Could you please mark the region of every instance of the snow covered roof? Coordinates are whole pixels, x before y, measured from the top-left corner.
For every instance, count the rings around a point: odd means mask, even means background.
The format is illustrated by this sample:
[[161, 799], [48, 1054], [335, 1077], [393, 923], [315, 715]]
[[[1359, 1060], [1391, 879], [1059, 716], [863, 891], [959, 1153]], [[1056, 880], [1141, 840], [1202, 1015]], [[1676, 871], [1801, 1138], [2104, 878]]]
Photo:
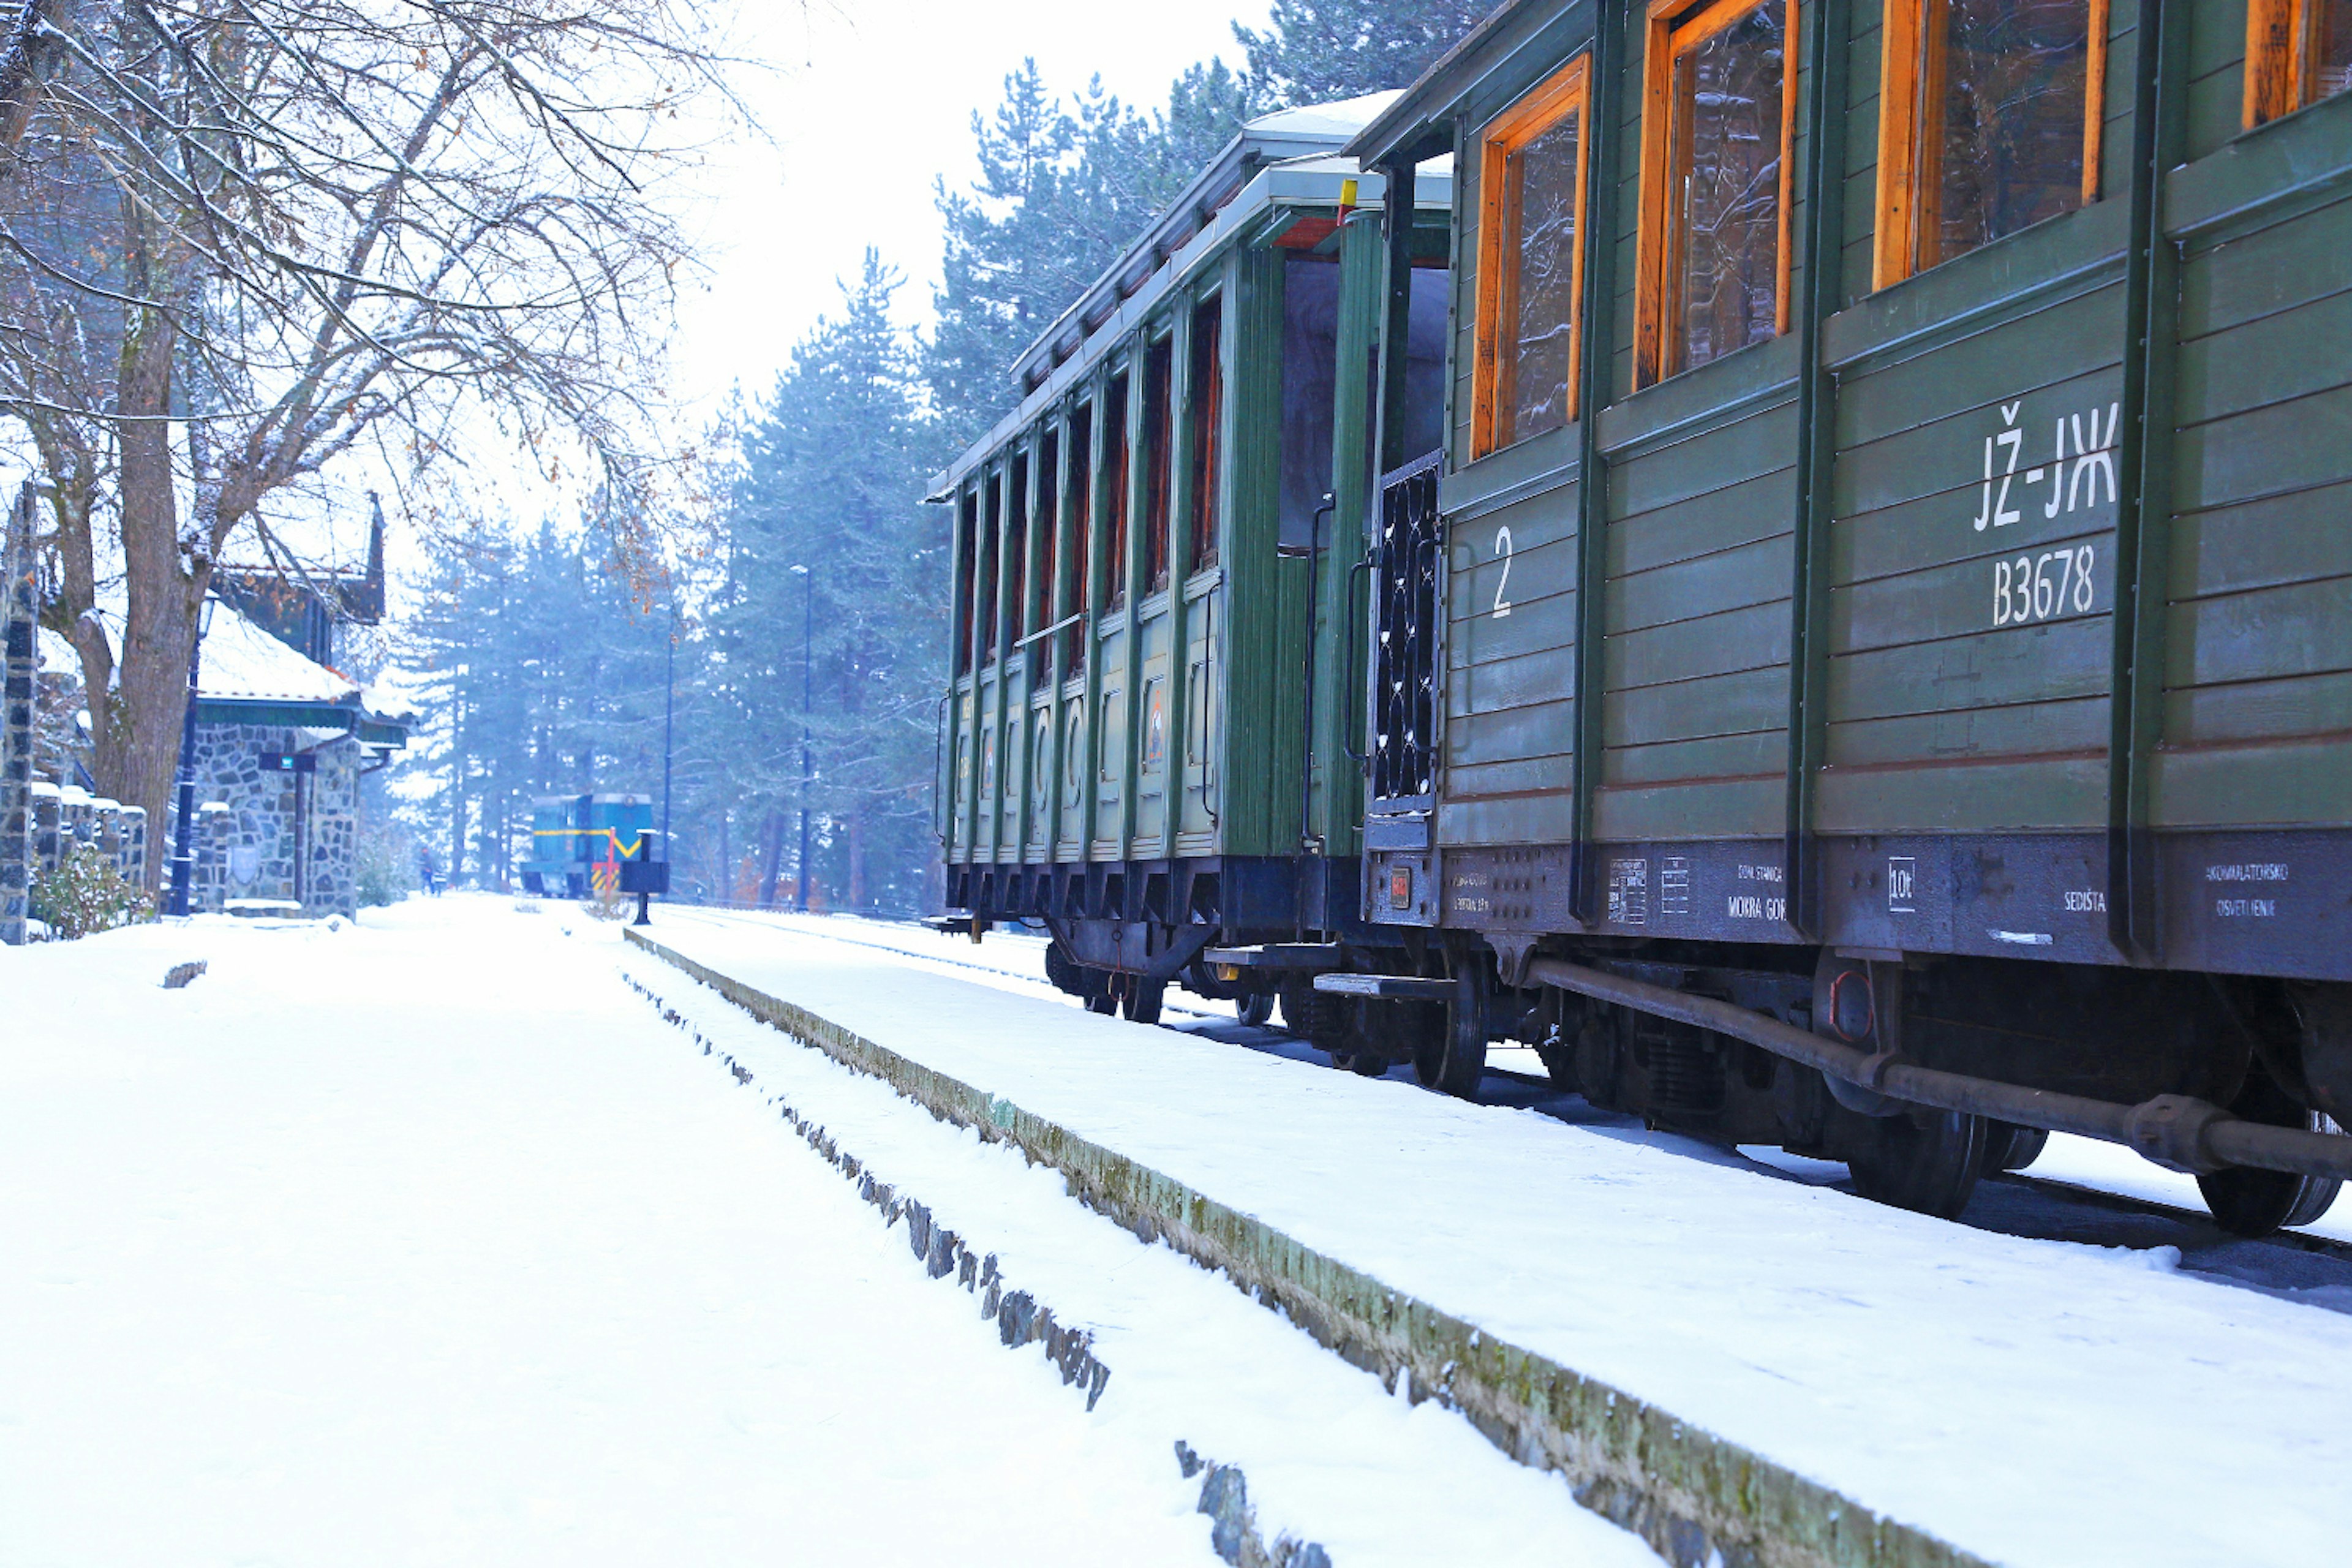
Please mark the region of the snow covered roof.
[[275, 717], [268, 721], [316, 724], [322, 720], [334, 728], [320, 731], [320, 739], [335, 732], [352, 732], [370, 744], [403, 744], [403, 733], [417, 721], [419, 710], [398, 690], [366, 690], [339, 671], [307, 658], [226, 604], [217, 606], [201, 648], [198, 696], [202, 703], [297, 708], [309, 712]]
[[299, 653], [224, 604], [217, 608], [201, 647], [198, 692], [201, 700], [218, 700], [319, 702], [356, 706], [360, 697], [360, 687], [341, 674]]

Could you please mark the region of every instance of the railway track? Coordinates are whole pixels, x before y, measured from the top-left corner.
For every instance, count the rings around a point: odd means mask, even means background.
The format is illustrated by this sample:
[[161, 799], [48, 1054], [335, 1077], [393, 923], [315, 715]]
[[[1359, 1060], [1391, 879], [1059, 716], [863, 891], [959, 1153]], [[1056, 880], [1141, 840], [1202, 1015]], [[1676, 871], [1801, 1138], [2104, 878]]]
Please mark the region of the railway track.
[[[1988, 1231], [2087, 1245], [2147, 1248], [2171, 1245], [2180, 1250], [2183, 1269], [2211, 1279], [2352, 1313], [2352, 1241], [2293, 1230], [2256, 1240], [2224, 1233], [2200, 1210], [2029, 1172], [2002, 1173], [1988, 1180], [1958, 1223]], [[1561, 1093], [1542, 1075], [1490, 1065], [1476, 1097], [1480, 1103], [1515, 1106], [1588, 1126], [1599, 1121], [1619, 1134], [1707, 1148], [1677, 1133], [1645, 1131], [1637, 1119], [1596, 1111], [1577, 1097]], [[894, 942], [871, 934], [821, 929], [815, 921], [773, 921], [777, 929], [949, 968], [977, 973], [1059, 996], [1039, 973], [1004, 963], [927, 951], [928, 942]], [[1160, 1026], [1205, 1034], [1242, 1047], [1319, 1064], [1322, 1056], [1282, 1029], [1242, 1024], [1224, 1007], [1186, 1005], [1171, 999], [1163, 1007], [1172, 1020]], [[1743, 1153], [1737, 1156], [1761, 1176], [1829, 1186], [1844, 1184], [1842, 1167]], [[735, 916], [698, 915], [680, 908], [673, 915], [719, 922]], [[1400, 1085], [1411, 1082], [1409, 1068], [1392, 1069]]]

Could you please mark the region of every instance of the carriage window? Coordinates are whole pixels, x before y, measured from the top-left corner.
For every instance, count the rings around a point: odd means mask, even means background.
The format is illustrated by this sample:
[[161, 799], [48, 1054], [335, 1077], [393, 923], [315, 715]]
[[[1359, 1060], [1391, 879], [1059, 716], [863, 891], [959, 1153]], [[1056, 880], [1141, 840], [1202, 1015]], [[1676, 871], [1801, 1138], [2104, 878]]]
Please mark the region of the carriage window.
[[[1284, 311], [1281, 372], [1281, 423], [1279, 439], [1278, 545], [1285, 552], [1307, 550], [1322, 497], [1334, 485], [1333, 429], [1340, 266], [1334, 258], [1292, 253], [1285, 258], [1283, 269]], [[1323, 521], [1325, 542], [1334, 537], [1328, 520]]]
[[1172, 429], [1171, 388], [1173, 335], [1151, 344], [1147, 351], [1145, 374], [1144, 438], [1146, 444], [1145, 543], [1145, 593], [1159, 593], [1168, 585], [1170, 550], [1170, 489]]
[[[1038, 558], [1036, 570], [1031, 574], [1034, 609], [1028, 631], [1033, 635], [1047, 628], [1066, 614], [1055, 570], [1059, 560], [1057, 437], [1049, 428], [1042, 439], [1038, 462], [1038, 506], [1032, 547]], [[1042, 636], [1030, 645], [1032, 682], [1042, 682], [1049, 678], [1054, 638]]]
[[1000, 619], [998, 595], [1003, 486], [1001, 475], [992, 475], [985, 483], [984, 525], [977, 568], [979, 614], [981, 622], [981, 663], [984, 666], [996, 658]]
[[1188, 574], [1215, 564], [1218, 559], [1218, 521], [1219, 444], [1223, 395], [1221, 327], [1221, 298], [1213, 298], [1196, 307], [1191, 323], [1189, 405], [1191, 466], [1191, 513], [1192, 537]]
[[1575, 416], [1580, 310], [1581, 222], [1584, 202], [1584, 124], [1589, 110], [1588, 57], [1580, 57], [1487, 126], [1483, 135], [1481, 247], [1478, 278], [1477, 367], [1473, 414], [1473, 457], [1479, 457], [1565, 424]]
[[2244, 122], [2249, 129], [2352, 88], [2352, 0], [2250, 0]]
[[976, 563], [977, 502], [974, 495], [967, 490], [960, 500], [955, 560], [957, 563], [954, 663], [957, 675], [968, 674], [972, 663], [973, 590]]
[[1790, 78], [1795, 0], [1716, 0], [1679, 15], [1663, 11], [1653, 18], [1645, 69], [1641, 292], [1637, 298], [1637, 375], [1643, 384], [1692, 369], [1787, 330], [1793, 92]]
[[1874, 285], [1880, 288], [2095, 199], [2104, 100], [2106, 0], [1891, 0], [1883, 48], [1882, 75], [1888, 107], [1881, 122], [1879, 209], [1874, 255]]
[[1064, 631], [1063, 671], [1066, 679], [1082, 675], [1086, 669], [1093, 606], [1090, 599], [1089, 565], [1094, 554], [1091, 468], [1090, 407], [1082, 405], [1074, 412], [1069, 424], [1070, 453], [1067, 468], [1071, 536], [1076, 552], [1070, 566], [1074, 583], [1071, 611], [1088, 611], [1088, 618]]
[[1127, 592], [1129, 498], [1129, 440], [1128, 427], [1128, 376], [1123, 373], [1111, 380], [1105, 395], [1106, 467], [1109, 519], [1106, 606], [1114, 611], [1124, 605]]
[[1025, 454], [1013, 460], [1007, 481], [1007, 508], [1005, 563], [1009, 575], [1003, 597], [1004, 635], [1008, 654], [1024, 633], [1024, 616], [1033, 589], [1031, 585], [1028, 530], [1027, 461]]

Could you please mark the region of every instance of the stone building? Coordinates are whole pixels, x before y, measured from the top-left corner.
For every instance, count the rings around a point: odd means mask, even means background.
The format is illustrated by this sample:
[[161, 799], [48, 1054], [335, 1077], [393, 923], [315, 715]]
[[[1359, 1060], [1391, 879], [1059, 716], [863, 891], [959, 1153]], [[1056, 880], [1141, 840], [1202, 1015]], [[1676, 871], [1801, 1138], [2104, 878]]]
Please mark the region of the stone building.
[[301, 653], [225, 604], [216, 608], [201, 649], [194, 773], [196, 810], [192, 909], [257, 912], [352, 913], [357, 908], [362, 780], [404, 746], [415, 715], [373, 700], [343, 674]]

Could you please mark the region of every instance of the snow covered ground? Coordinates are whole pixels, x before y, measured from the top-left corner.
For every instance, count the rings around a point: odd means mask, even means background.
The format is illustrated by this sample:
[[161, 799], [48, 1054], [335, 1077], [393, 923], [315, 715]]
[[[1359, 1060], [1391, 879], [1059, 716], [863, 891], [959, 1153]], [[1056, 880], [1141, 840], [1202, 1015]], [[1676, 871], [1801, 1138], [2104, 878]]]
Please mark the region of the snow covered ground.
[[[721, 916], [693, 909], [665, 911], [668, 921], [763, 924], [902, 955], [935, 971], [1025, 994], [1059, 997], [1044, 978], [1045, 939], [1019, 930], [991, 931], [980, 946], [940, 937], [919, 924], [770, 911], [731, 911]], [[2202, 1214], [2203, 1205], [2194, 1177], [2159, 1168], [2130, 1150], [2094, 1140], [2056, 1133], [2032, 1169], [2032, 1175]], [[1170, 1026], [1185, 1029], [1234, 1021], [1234, 1006], [1171, 988], [1165, 1016]], [[1777, 1172], [1822, 1185], [1845, 1180], [1843, 1168], [1759, 1148], [1748, 1155]], [[2352, 1195], [2347, 1195], [2317, 1222], [2299, 1228], [2307, 1235], [2352, 1243]], [[1539, 1077], [1545, 1072], [1540, 1058], [1530, 1048], [1500, 1045], [1489, 1048], [1488, 1068]], [[1322, 1059], [1307, 1047], [1275, 1046], [1301, 1059]], [[1408, 1066], [1391, 1068], [1391, 1080], [1410, 1081]], [[1570, 1110], [1591, 1121], [1596, 1113]]]
[[[1393, 1563], [1654, 1564], [1638, 1542], [1573, 1506], [1559, 1480], [1511, 1466], [1450, 1414], [1393, 1396], [1212, 1276], [1076, 1207], [1052, 1174], [957, 1131], [708, 998], [693, 1011], [753, 1076], [742, 1085], [626, 985], [694, 989], [573, 910], [458, 896], [366, 913], [357, 929], [202, 921], [0, 954], [0, 1555], [9, 1568], [89, 1564], [1211, 1563], [1210, 1526], [1172, 1455], [1175, 1441], [1244, 1470], [1262, 1531], [1321, 1542], [1337, 1568]], [[905, 1241], [781, 1120], [781, 1098], [935, 1210], [1063, 1319], [1087, 1326], [1113, 1377], [1092, 1413], [1034, 1346], [1008, 1352], [963, 1289], [927, 1277]], [[840, 985], [898, 990], [903, 959], [806, 941], [803, 965]], [[184, 991], [159, 987], [167, 966], [202, 957], [211, 970]]]
[[1613, 1126], [1411, 1094], [1279, 1057], [1084, 1015], [986, 965], [1003, 953], [950, 945], [958, 969], [877, 950], [922, 939], [846, 929], [822, 939], [762, 922], [670, 913], [661, 938], [719, 968], [1137, 1159], [1498, 1335], [1607, 1381], [1988, 1558], [2021, 1564], [2332, 1564], [2343, 1560], [2342, 1482], [2352, 1463], [2352, 1318], [2331, 1309], [2335, 1286], [2287, 1300], [2181, 1273], [2175, 1249], [2091, 1247], [1979, 1231], [1877, 1207], [1808, 1182], [1769, 1179], [1751, 1162]]

